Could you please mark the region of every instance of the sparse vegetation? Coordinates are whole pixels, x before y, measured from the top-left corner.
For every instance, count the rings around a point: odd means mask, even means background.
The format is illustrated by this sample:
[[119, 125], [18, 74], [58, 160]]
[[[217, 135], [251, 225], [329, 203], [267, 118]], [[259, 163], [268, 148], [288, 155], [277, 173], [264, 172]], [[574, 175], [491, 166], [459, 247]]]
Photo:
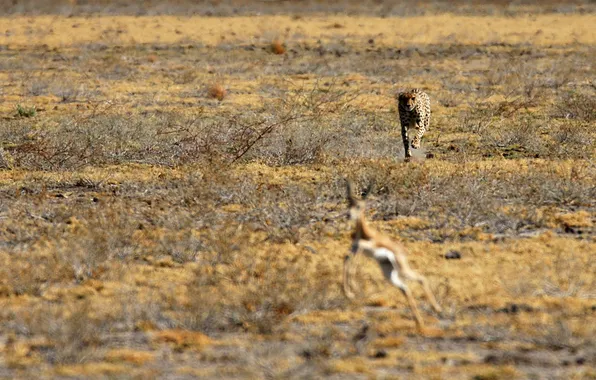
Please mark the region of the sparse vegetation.
[[16, 109], [18, 116], [27, 118], [35, 116], [37, 114], [37, 110], [35, 106], [24, 106], [20, 104], [16, 105]]
[[[333, 15], [341, 3], [299, 2], [237, 3], [233, 1], [168, 5], [153, 1], [126, 5], [92, 1], [63, 7], [57, 1], [34, 5], [20, 1], [1, 10], [15, 15], [0, 22], [0, 236], [0, 374], [4, 377], [155, 377], [302, 378], [339, 377], [492, 378], [594, 377], [596, 269], [592, 255], [596, 250], [596, 148], [593, 32], [594, 16], [592, 2], [491, 2], [351, 3], [342, 8], [359, 16]], [[434, 321], [426, 302], [419, 302], [430, 329], [425, 336], [417, 335], [406, 303], [395, 289], [388, 288], [374, 263], [360, 261], [355, 280], [365, 298], [353, 304], [340, 293], [342, 260], [350, 245], [344, 182], [348, 176], [359, 189], [374, 183], [368, 202], [372, 225], [408, 247], [411, 266], [429, 278], [444, 314]], [[417, 158], [405, 164], [394, 96], [398, 88], [422, 87], [430, 96], [434, 114]], [[209, 14], [207, 18], [138, 15], [158, 13]], [[30, 15], [53, 8], [54, 16]], [[78, 17], [96, 11], [98, 17]]]

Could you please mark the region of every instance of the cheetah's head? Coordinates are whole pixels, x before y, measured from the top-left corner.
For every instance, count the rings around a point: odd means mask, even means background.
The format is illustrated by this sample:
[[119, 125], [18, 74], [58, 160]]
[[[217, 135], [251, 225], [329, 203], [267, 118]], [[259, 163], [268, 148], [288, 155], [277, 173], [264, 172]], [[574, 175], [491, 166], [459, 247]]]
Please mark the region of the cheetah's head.
[[416, 103], [416, 93], [412, 92], [403, 92], [401, 93], [400, 93], [398, 98], [399, 104], [403, 106], [407, 111], [413, 111], [415, 107]]

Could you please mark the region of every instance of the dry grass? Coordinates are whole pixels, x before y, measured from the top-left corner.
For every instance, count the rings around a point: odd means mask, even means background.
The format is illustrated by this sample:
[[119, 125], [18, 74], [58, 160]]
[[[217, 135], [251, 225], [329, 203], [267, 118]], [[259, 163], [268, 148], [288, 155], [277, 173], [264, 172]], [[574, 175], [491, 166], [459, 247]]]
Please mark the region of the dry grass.
[[[0, 26], [0, 179], [0, 377], [149, 377], [308, 378], [315, 377], [516, 378], [589, 378], [595, 375], [596, 298], [595, 265], [596, 188], [594, 102], [594, 16], [587, 4], [511, 5], [467, 2], [455, 13], [445, 15], [443, 2], [424, 2], [418, 7], [377, 4], [391, 14], [412, 15], [404, 18], [375, 18], [382, 8], [352, 6], [362, 16], [324, 15], [338, 5], [313, 2], [293, 16], [281, 14], [294, 6], [273, 4], [258, 17], [248, 15], [256, 6], [239, 3], [237, 17], [117, 16], [109, 13], [132, 11], [92, 2], [53, 12], [67, 16], [4, 17]], [[362, 298], [352, 304], [343, 297], [340, 286], [342, 259], [350, 245], [343, 186], [347, 176], [361, 189], [373, 182], [368, 214], [374, 226], [407, 245], [413, 267], [428, 276], [445, 314], [434, 315], [424, 300], [420, 304], [429, 331], [419, 336], [402, 295], [387, 286], [374, 265], [360, 257], [356, 278]], [[433, 118], [416, 161], [404, 164], [394, 98], [396, 90], [415, 86], [423, 88], [432, 96]], [[232, 2], [220, 2], [209, 10], [230, 16]], [[84, 17], [79, 13], [101, 8], [102, 17]], [[159, 3], [147, 2], [143, 12], [159, 12]], [[7, 12], [31, 12], [25, 1]], [[445, 260], [450, 250], [459, 253], [459, 259]]]

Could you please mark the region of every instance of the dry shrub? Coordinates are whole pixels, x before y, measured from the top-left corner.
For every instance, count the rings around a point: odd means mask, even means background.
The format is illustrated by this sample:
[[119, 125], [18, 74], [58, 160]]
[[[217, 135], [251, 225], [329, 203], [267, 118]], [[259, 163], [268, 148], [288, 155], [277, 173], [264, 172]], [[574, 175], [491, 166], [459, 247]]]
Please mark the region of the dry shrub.
[[[477, 136], [476, 142], [465, 144], [470, 148], [468, 152], [478, 151], [483, 157], [500, 156], [507, 158], [529, 157], [534, 158], [588, 158], [595, 152], [591, 148], [596, 138], [596, 133], [590, 123], [591, 114], [588, 110], [592, 106], [586, 98], [577, 95], [578, 102], [574, 103], [567, 97], [563, 97], [559, 104], [567, 104], [569, 109], [559, 105], [553, 116], [562, 116], [566, 119], [553, 118], [546, 115], [537, 115], [531, 108], [531, 103], [523, 97], [514, 98], [494, 103], [478, 103], [470, 110], [464, 113], [459, 130], [466, 133], [471, 132]], [[567, 113], [563, 115], [564, 108]]]
[[273, 53], [278, 55], [285, 54], [286, 52], [286, 48], [284, 43], [277, 39], [271, 43], [270, 48]]
[[541, 122], [527, 118], [507, 124], [504, 122], [500, 123], [492, 128], [486, 128], [481, 131], [480, 136], [480, 141], [483, 151], [483, 156], [490, 156], [497, 153], [506, 158], [529, 157], [542, 157], [548, 154], [544, 146], [544, 142], [541, 136], [540, 132], [543, 127]]
[[[497, 168], [474, 168], [465, 163], [453, 166], [443, 175], [430, 175], [423, 165], [395, 165], [391, 166], [369, 163], [340, 174], [349, 176], [362, 190], [372, 183], [372, 195], [369, 199], [370, 207], [376, 211], [370, 215], [372, 219], [391, 219], [401, 215], [423, 217], [433, 222], [428, 227], [417, 232], [409, 231], [412, 236], [440, 241], [461, 237], [458, 232], [468, 227], [480, 228], [484, 232], [503, 234], [516, 234], [548, 226], [547, 221], [531, 213], [506, 213], [505, 208], [513, 206], [528, 208], [555, 206], [573, 211], [577, 207], [589, 209], [595, 205], [596, 189], [593, 185], [596, 175], [594, 168], [587, 163], [578, 163], [572, 168], [553, 168], [536, 164], [529, 171], [503, 172]], [[341, 197], [343, 188], [338, 177], [338, 185], [333, 192]]]
[[[317, 82], [314, 86], [304, 86], [282, 93], [279, 97], [257, 113], [253, 113], [249, 119], [245, 113], [242, 117], [234, 117], [230, 120], [230, 136], [227, 145], [227, 151], [232, 153], [232, 163], [246, 157], [254, 159], [260, 158], [255, 148], [265, 145], [264, 153], [268, 151], [266, 144], [271, 142], [273, 137], [283, 135], [286, 142], [286, 153], [296, 156], [291, 151], [287, 138], [291, 138], [294, 133], [311, 129], [325, 135], [323, 130], [329, 121], [337, 117], [357, 98], [358, 93], [342, 89], [334, 83], [327, 83], [321, 84]], [[317, 158], [328, 140], [328, 137], [314, 135], [312, 139], [307, 139], [306, 143], [311, 146], [303, 148]], [[295, 87], [290, 81], [289, 85]], [[285, 163], [291, 163], [292, 159]]]
[[30, 254], [27, 258], [15, 259], [6, 262], [0, 270], [2, 277], [0, 291], [4, 296], [16, 295], [18, 296], [23, 295], [40, 296], [44, 288], [48, 282], [62, 281], [63, 279], [72, 280], [72, 276], [62, 263], [58, 262], [55, 256], [46, 257], [35, 254]]
[[527, 110], [533, 106], [533, 101], [523, 96], [516, 96], [506, 98], [501, 101], [493, 102], [484, 100], [474, 103], [470, 109], [463, 114], [462, 121], [462, 132], [466, 132], [481, 133], [488, 129], [496, 129], [501, 126], [503, 122], [509, 122], [517, 119], [521, 117], [526, 119], [530, 114]]
[[579, 92], [567, 92], [558, 99], [554, 107], [553, 116], [561, 118], [578, 120], [590, 123], [596, 120], [596, 98], [593, 93], [592, 95]]
[[201, 265], [196, 269], [195, 280], [189, 285], [192, 296], [188, 310], [192, 315], [189, 327], [203, 331], [222, 330], [228, 331], [238, 329], [270, 333], [289, 315], [298, 312], [336, 308], [344, 304], [345, 300], [340, 290], [336, 275], [336, 264], [314, 259], [311, 253], [296, 249], [293, 245], [269, 245], [266, 256], [257, 252], [263, 248], [258, 247], [247, 233], [241, 233], [231, 237], [226, 233], [223, 238], [227, 239], [229, 245], [238, 247], [224, 252], [203, 253], [201, 260]]
[[91, 305], [89, 301], [83, 300], [67, 309], [62, 305], [41, 305], [32, 307], [29, 311], [15, 314], [13, 323], [18, 326], [19, 330], [30, 336], [40, 336], [46, 338], [49, 343], [39, 351], [46, 361], [53, 364], [66, 364], [87, 362], [98, 358], [95, 351], [101, 340], [102, 326], [106, 321], [95, 320], [92, 316]]
[[596, 131], [590, 122], [571, 120], [557, 121], [553, 120], [549, 133], [550, 139], [548, 143], [550, 153], [550, 157], [571, 158], [579, 158], [590, 159], [596, 152]]
[[[49, 206], [39, 208], [26, 205], [32, 199], [25, 196], [23, 200], [12, 203], [11, 217], [21, 218], [20, 222], [9, 223], [0, 233], [0, 237], [12, 239], [11, 253], [19, 253], [26, 249], [27, 255], [17, 254], [10, 257], [9, 265], [2, 267], [4, 291], [10, 294], [24, 294], [39, 295], [42, 288], [47, 284], [70, 283], [91, 278], [101, 278], [105, 275], [111, 276], [117, 273], [110, 273], [114, 259], [124, 260], [138, 253], [138, 247], [132, 240], [132, 234], [140, 222], [134, 223], [126, 210], [113, 205], [100, 209], [94, 209], [79, 205], [70, 210], [59, 204], [53, 207]], [[37, 221], [27, 221], [29, 213], [44, 215]]]
[[[172, 73], [171, 77], [175, 84], [189, 84], [193, 82], [197, 79], [197, 72], [195, 68], [190, 69], [179, 72], [176, 72]], [[225, 97], [225, 88], [224, 91], [224, 96], [221, 98]], [[212, 97], [217, 98], [217, 97], [212, 96]], [[218, 98], [218, 100], [222, 100], [220, 99]]]
[[[545, 75], [537, 69], [534, 62], [528, 62], [528, 55], [535, 59], [540, 56], [540, 52], [530, 50], [526, 51], [522, 49], [519, 53], [526, 59], [513, 58], [509, 57], [505, 60], [501, 59], [491, 62], [491, 69], [486, 72], [486, 80], [491, 89], [498, 88], [500, 92], [508, 97], [517, 96], [522, 96], [528, 104], [537, 104], [540, 99], [545, 95], [545, 81], [549, 77], [548, 73]], [[490, 95], [495, 94], [492, 90]]]
[[226, 97], [227, 93], [226, 89], [219, 83], [214, 83], [210, 85], [209, 84], [207, 91], [209, 97], [221, 101]]
[[296, 124], [281, 128], [264, 141], [264, 143], [253, 151], [252, 157], [257, 157], [270, 166], [302, 165], [318, 163], [322, 162], [328, 150], [331, 141], [336, 135], [330, 127], [324, 124], [305, 121], [306, 122]]
[[[3, 145], [4, 162], [10, 160], [13, 167], [31, 169], [78, 169], [82, 167], [131, 162], [167, 165], [173, 165], [201, 161], [234, 163], [241, 159], [262, 160], [275, 165], [306, 164], [320, 161], [334, 131], [326, 129], [332, 119], [336, 119], [358, 94], [339, 88], [332, 83], [299, 88], [282, 93], [278, 98], [264, 104], [260, 110], [225, 111], [207, 116], [201, 109], [183, 114], [176, 112], [156, 112], [151, 115], [110, 112], [111, 103], [96, 107], [82, 115], [66, 116], [50, 116], [40, 122], [50, 124], [52, 128], [39, 128], [23, 119], [9, 120], [0, 132], [0, 140], [11, 142]], [[214, 85], [214, 98], [225, 96], [225, 89], [219, 85]], [[279, 140], [286, 144], [280, 147]]]

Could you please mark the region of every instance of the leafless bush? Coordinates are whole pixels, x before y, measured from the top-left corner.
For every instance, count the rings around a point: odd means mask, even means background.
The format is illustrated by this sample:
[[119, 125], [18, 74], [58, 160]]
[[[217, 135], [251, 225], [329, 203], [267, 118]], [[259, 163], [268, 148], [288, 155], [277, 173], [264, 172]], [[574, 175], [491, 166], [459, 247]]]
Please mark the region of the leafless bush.
[[[59, 125], [50, 129], [39, 130], [26, 123], [17, 120], [12, 122], [0, 134], [0, 138], [12, 143], [4, 148], [13, 156], [15, 167], [52, 169], [65, 168], [78, 168], [83, 166], [134, 162], [158, 163], [168, 165], [192, 161], [226, 161], [233, 163], [241, 159], [262, 159], [278, 165], [308, 163], [318, 161], [332, 133], [325, 130], [329, 118], [337, 114], [354, 98], [354, 94], [316, 86], [312, 88], [300, 88], [275, 101], [268, 103], [259, 111], [205, 117], [201, 110], [189, 115], [157, 113], [151, 117], [108, 113], [106, 109], [93, 109], [86, 114], [71, 118], [61, 118], [52, 121]], [[281, 152], [270, 143], [276, 139], [283, 139], [285, 146]]]
[[80, 85], [72, 84], [62, 83], [60, 84], [55, 84], [53, 91], [54, 95], [61, 99], [61, 102], [66, 103], [80, 101], [82, 96], [84, 95], [84, 87]]
[[525, 60], [514, 59], [514, 60], [509, 59], [505, 61], [492, 62], [491, 69], [486, 72], [486, 78], [488, 83], [493, 87], [498, 86], [502, 93], [506, 93], [510, 95], [520, 95], [534, 100], [541, 96], [543, 89], [542, 77], [540, 72], [533, 63], [529, 63]]
[[580, 120], [561, 120], [553, 119], [547, 116], [541, 117], [536, 115], [531, 109], [531, 104], [519, 97], [496, 103], [485, 103], [477, 104], [463, 115], [459, 130], [467, 132], [472, 132], [478, 136], [478, 144], [476, 148], [485, 156], [499, 155], [509, 158], [523, 157], [560, 158], [576, 158], [589, 157], [592, 153], [590, 148], [596, 135], [589, 126], [589, 119], [584, 120], [588, 107], [584, 103], [583, 113], [578, 110], [578, 115], [583, 115]]
[[15, 318], [14, 322], [24, 334], [32, 336], [40, 336], [48, 339], [48, 344], [41, 352], [42, 356], [50, 363], [59, 364], [80, 363], [96, 359], [95, 350], [101, 339], [101, 321], [94, 320], [90, 315], [91, 310], [89, 302], [82, 300], [69, 311], [60, 306], [51, 306], [45, 305], [34, 307], [26, 313], [19, 313]]
[[549, 133], [551, 139], [548, 143], [550, 151], [552, 152], [551, 156], [565, 158], [589, 158], [594, 156], [596, 141], [596, 132], [590, 123], [581, 121], [577, 122], [573, 120], [567, 120], [560, 122], [553, 121]]
[[289, 129], [305, 122], [324, 124], [326, 118], [339, 112], [358, 95], [347, 91], [335, 90], [333, 85], [326, 89], [316, 85], [312, 88], [300, 88], [296, 91], [288, 92], [274, 105], [275, 112], [260, 118], [255, 122], [246, 124], [236, 118], [231, 147], [233, 154], [232, 162], [236, 162], [243, 157], [256, 145], [275, 132], [283, 128]]
[[472, 104], [470, 109], [463, 115], [462, 131], [466, 132], [481, 133], [485, 130], [489, 129], [499, 122], [508, 119], [515, 119], [520, 116], [527, 116], [529, 107], [533, 106], [533, 100], [522, 96], [508, 96], [501, 101], [495, 102], [483, 101]]
[[556, 117], [568, 119], [574, 119], [590, 123], [596, 120], [596, 98], [593, 93], [592, 95], [579, 92], [568, 92], [561, 96], [556, 103], [554, 107], [555, 108], [553, 114]]
[[259, 209], [254, 209], [245, 216], [246, 220], [253, 222], [268, 232], [268, 240], [275, 242], [289, 241], [293, 243], [297, 243], [303, 239], [305, 234], [316, 234], [313, 230], [315, 223], [322, 220], [325, 215], [324, 211], [311, 206], [318, 203], [317, 198], [316, 191], [312, 193], [295, 185], [280, 187], [267, 192], [262, 195], [261, 199], [255, 199], [255, 208], [257, 204]]
[[310, 122], [306, 121], [287, 128], [281, 128], [264, 141], [261, 147], [255, 150], [251, 156], [259, 158], [269, 165], [274, 166], [314, 164], [321, 161], [334, 134], [327, 125], [322, 125], [315, 122]]
[[1, 289], [3, 295], [24, 295], [39, 296], [47, 281], [51, 281], [56, 276], [60, 276], [64, 273], [62, 273], [54, 258], [45, 258], [36, 256], [28, 259], [12, 260], [9, 266], [4, 266], [0, 271], [3, 277]]
[[45, 80], [32, 78], [31, 80], [26, 83], [26, 94], [32, 96], [38, 96], [46, 94], [50, 86], [49, 82]]
[[547, 155], [544, 149], [544, 143], [541, 137], [541, 129], [543, 129], [540, 121], [533, 120], [529, 118], [525, 118], [508, 124], [502, 122], [492, 128], [483, 129], [480, 135], [480, 142], [485, 155], [491, 151], [495, 151], [499, 152], [505, 157], [527, 156], [534, 157], [539, 157]]
[[594, 207], [594, 201], [596, 194], [596, 188], [593, 184], [596, 177], [595, 167], [585, 164], [579, 164], [562, 173], [558, 172], [554, 169], [549, 169], [537, 171], [533, 171], [524, 175], [520, 174], [514, 178], [510, 184], [515, 184], [515, 181], [519, 181], [517, 186], [519, 199], [527, 204], [540, 205], [557, 205], [561, 207], [571, 208], [576, 207]]

